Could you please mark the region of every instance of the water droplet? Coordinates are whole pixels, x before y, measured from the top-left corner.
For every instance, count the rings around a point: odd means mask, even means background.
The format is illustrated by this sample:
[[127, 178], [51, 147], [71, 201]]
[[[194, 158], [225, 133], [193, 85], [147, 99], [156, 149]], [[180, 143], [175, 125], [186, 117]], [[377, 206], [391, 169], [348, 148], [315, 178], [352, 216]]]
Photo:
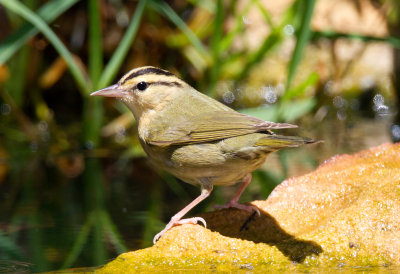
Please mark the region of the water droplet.
[[389, 113], [389, 107], [385, 105], [377, 105], [379, 106], [374, 106], [373, 109], [379, 116], [388, 115]]
[[347, 105], [347, 101], [342, 97], [340, 96], [336, 96], [335, 98], [334, 96], [333, 103], [336, 108], [342, 108], [346, 106]]
[[223, 101], [228, 104], [232, 104], [233, 103], [235, 99], [235, 95], [231, 92], [230, 91], [226, 91], [223, 95], [222, 98], [223, 96]]
[[378, 116], [382, 116], [390, 114], [389, 113], [389, 108], [388, 106], [384, 104], [384, 97], [380, 94], [376, 94], [373, 99], [374, 104], [373, 109], [376, 113]]
[[117, 13], [116, 20], [117, 24], [122, 27], [127, 27], [130, 21], [129, 16], [126, 10], [121, 10]]
[[247, 25], [250, 25], [252, 23], [251, 20], [250, 20], [245, 16], [242, 17], [243, 22]]
[[30, 150], [33, 152], [37, 152], [38, 150], [38, 144], [35, 142], [31, 142], [29, 146]]
[[376, 94], [373, 99], [374, 104], [377, 106], [383, 105], [384, 103], [384, 97], [380, 94]]
[[283, 30], [285, 35], [293, 35], [294, 33], [294, 29], [293, 25], [289, 24], [285, 25], [285, 26]]
[[394, 141], [396, 142], [400, 141], [400, 125], [394, 124], [396, 125], [392, 125], [391, 130], [392, 136]]
[[263, 90], [265, 100], [270, 104], [274, 104], [277, 100], [276, 88], [270, 85], [267, 87], [263, 86], [262, 88], [262, 92]]
[[48, 125], [46, 121], [40, 121], [38, 125], [38, 129], [41, 131], [46, 131], [48, 129]]
[[11, 106], [9, 104], [3, 103], [0, 107], [0, 112], [2, 115], [6, 115], [10, 114], [11, 110]]
[[86, 150], [87, 149], [90, 150], [94, 148], [94, 144], [93, 141], [87, 141], [84, 146]]

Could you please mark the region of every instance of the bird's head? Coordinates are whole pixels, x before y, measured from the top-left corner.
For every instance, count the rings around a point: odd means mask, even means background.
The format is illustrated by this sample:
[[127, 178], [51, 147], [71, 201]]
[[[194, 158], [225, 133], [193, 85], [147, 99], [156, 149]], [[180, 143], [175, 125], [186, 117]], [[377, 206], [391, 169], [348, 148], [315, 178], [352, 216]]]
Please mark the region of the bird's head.
[[143, 112], [152, 110], [156, 111], [168, 104], [177, 96], [181, 95], [182, 91], [187, 85], [186, 83], [170, 72], [155, 67], [147, 66], [134, 69], [130, 71], [121, 78], [118, 83], [100, 90], [91, 93], [91, 96], [116, 97], [124, 102], [131, 110], [135, 116], [136, 119], [140, 117]]

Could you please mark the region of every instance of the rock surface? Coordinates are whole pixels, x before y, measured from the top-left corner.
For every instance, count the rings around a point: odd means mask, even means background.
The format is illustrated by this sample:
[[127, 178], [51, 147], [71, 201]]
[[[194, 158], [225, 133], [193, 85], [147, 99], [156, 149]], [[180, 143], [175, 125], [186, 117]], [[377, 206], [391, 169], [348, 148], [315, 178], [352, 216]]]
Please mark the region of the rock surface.
[[261, 269], [266, 270], [308, 267], [381, 266], [400, 265], [400, 144], [385, 144], [356, 154], [335, 156], [324, 163], [312, 173], [284, 181], [273, 191], [266, 201], [256, 201], [251, 203], [260, 209], [261, 216], [234, 209], [221, 210], [202, 215], [207, 221], [208, 229], [198, 225], [186, 225], [175, 227], [163, 236], [153, 247], [123, 254], [98, 271], [107, 273], [146, 270], [218, 270], [225, 271]]

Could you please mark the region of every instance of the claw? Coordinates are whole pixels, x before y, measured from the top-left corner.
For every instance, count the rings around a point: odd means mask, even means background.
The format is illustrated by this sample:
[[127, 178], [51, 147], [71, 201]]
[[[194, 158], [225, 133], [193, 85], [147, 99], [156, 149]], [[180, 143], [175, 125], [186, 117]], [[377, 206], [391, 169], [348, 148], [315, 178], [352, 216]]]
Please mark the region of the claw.
[[194, 218], [190, 218], [178, 220], [171, 220], [162, 231], [155, 235], [155, 236], [153, 239], [153, 244], [154, 244], [170, 229], [175, 226], [185, 224], [196, 224], [199, 222], [201, 222], [206, 228], [206, 223], [204, 219], [200, 217], [192, 217]]
[[207, 225], [204, 219], [199, 217], [198, 216], [199, 220], [197, 221], [199, 221], [203, 224], [206, 229], [207, 227]]
[[165, 232], [163, 229], [162, 231], [155, 235], [155, 237], [153, 239], [153, 244], [154, 244], [158, 241], [159, 237], [160, 239], [161, 237]]
[[199, 217], [195, 217], [190, 219], [195, 219], [196, 220], [196, 224], [199, 222], [201, 222], [206, 229], [207, 227], [206, 222], [203, 218]]

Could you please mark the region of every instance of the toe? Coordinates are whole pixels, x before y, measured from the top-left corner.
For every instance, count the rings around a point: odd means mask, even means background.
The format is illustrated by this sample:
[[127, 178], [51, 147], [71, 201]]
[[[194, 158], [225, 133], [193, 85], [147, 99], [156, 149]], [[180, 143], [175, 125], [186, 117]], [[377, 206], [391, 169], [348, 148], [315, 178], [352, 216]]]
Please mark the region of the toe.
[[179, 220], [171, 219], [171, 220], [162, 231], [157, 234], [156, 235], [153, 239], [153, 244], [154, 244], [170, 229], [175, 226], [185, 224], [196, 224], [200, 222], [206, 227], [206, 222], [203, 218], [199, 217], [195, 217], [191, 218], [183, 219]]
[[198, 224], [196, 223], [201, 222], [206, 228], [206, 223], [204, 219], [200, 217], [194, 217], [192, 218], [182, 219], [177, 222], [177, 224]]

